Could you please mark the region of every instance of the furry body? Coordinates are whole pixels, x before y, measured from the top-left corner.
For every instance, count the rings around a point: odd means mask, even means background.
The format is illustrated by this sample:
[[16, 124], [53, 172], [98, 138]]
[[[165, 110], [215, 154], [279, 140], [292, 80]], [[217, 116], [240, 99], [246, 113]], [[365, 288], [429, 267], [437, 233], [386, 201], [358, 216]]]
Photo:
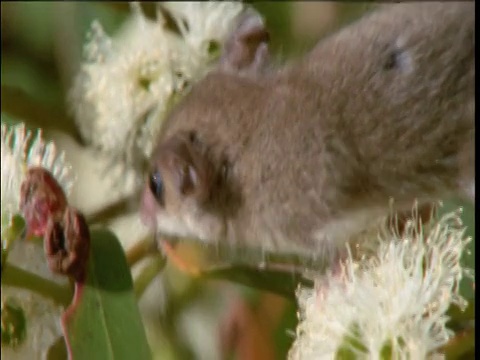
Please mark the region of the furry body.
[[[190, 237], [209, 242], [219, 242], [285, 252], [327, 254], [343, 244], [348, 238], [388, 212], [390, 198], [401, 209], [410, 209], [414, 201], [427, 202], [458, 194], [474, 197], [474, 132], [475, 84], [474, 3], [425, 3], [419, 2], [383, 6], [355, 23], [320, 41], [310, 53], [282, 68], [273, 70], [268, 68], [264, 30], [258, 18], [242, 22], [228, 45], [218, 67], [197, 84], [172, 113], [165, 126], [152, 160], [152, 171], [162, 177], [162, 194], [154, 196], [151, 184], [145, 188], [143, 212], [161, 234], [176, 237]], [[252, 49], [252, 40], [259, 40]]]

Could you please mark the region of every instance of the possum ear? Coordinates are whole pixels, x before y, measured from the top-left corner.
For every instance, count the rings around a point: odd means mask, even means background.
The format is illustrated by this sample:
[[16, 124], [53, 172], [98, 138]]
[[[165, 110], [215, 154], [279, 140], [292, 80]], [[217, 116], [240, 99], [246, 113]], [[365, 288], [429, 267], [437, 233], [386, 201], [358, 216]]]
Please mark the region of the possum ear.
[[220, 60], [220, 66], [221, 70], [251, 73], [257, 73], [262, 71], [268, 61], [269, 55], [268, 43], [269, 41], [269, 34], [262, 18], [257, 12], [249, 8], [240, 16], [236, 27], [226, 42]]

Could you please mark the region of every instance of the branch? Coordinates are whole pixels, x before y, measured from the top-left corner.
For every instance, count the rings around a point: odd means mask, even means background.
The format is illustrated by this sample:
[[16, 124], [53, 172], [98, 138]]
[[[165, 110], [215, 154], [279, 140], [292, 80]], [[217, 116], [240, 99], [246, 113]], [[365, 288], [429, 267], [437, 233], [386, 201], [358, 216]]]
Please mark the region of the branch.
[[138, 241], [126, 251], [127, 264], [131, 267], [139, 261], [149, 255], [158, 254], [158, 250], [156, 245], [154, 241], [151, 236], [148, 236]]
[[132, 204], [137, 202], [139, 198], [139, 193], [135, 192], [135, 193], [126, 196], [108, 205], [101, 209], [86, 216], [87, 221], [90, 225], [100, 223], [105, 223], [116, 218], [116, 217], [123, 216], [130, 209]]
[[137, 277], [134, 282], [134, 289], [137, 299], [139, 299], [154, 279], [159, 275], [161, 270], [165, 267], [167, 258], [160, 255], [155, 255], [152, 260], [140, 273]]
[[28, 290], [39, 294], [54, 301], [59, 304], [66, 306], [70, 303], [73, 295], [70, 289], [30, 272], [8, 263], [5, 267], [5, 273], [2, 279], [2, 285], [8, 285], [14, 287], [27, 289]]

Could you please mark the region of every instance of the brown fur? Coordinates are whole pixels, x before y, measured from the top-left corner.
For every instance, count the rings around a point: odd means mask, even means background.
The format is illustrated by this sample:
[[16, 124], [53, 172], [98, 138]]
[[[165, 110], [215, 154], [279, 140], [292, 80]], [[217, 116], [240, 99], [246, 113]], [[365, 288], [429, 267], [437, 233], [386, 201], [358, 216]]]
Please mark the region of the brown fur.
[[[174, 139], [186, 139], [184, 145], [203, 158], [210, 174], [208, 184], [201, 184], [202, 191], [208, 188], [208, 195], [200, 202], [171, 190], [163, 206], [155, 205], [151, 192], [146, 191], [148, 213], [153, 217], [169, 219], [177, 225], [167, 231], [159, 225], [158, 231], [171, 236], [190, 236], [206, 241], [218, 241], [290, 252], [325, 254], [343, 243], [353, 232], [362, 228], [365, 222], [385, 214], [392, 197], [400, 208], [410, 208], [414, 200], [430, 201], [454, 194], [469, 193], [474, 183], [474, 110], [475, 85], [474, 3], [417, 3], [387, 5], [322, 41], [305, 57], [281, 69], [267, 71], [265, 38], [258, 37], [258, 53], [235, 51], [231, 58], [226, 52], [217, 71], [212, 72], [196, 85], [168, 119], [151, 165], [162, 173], [171, 171], [161, 165], [166, 153], [164, 146]], [[249, 53], [250, 58], [238, 59], [234, 57]], [[224, 62], [234, 62], [233, 66], [224, 66]], [[258, 20], [252, 28], [258, 31]], [[243, 38], [234, 34], [233, 39]]]

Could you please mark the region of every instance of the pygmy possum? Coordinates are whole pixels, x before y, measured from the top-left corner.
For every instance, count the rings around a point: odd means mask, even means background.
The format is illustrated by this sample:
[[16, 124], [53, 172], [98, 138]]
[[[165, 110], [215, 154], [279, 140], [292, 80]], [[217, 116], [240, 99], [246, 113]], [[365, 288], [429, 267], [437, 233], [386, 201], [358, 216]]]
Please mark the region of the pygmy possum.
[[418, 2], [383, 5], [339, 31], [321, 39], [309, 53], [282, 66], [274, 66], [269, 53], [269, 34], [261, 17], [251, 9], [247, 9], [239, 18], [214, 69], [198, 82], [171, 113], [165, 122], [151, 161], [142, 202], [142, 215], [158, 234], [172, 238], [185, 237], [205, 242], [287, 253], [310, 254], [325, 258], [332, 255], [354, 235], [389, 211], [392, 199], [397, 210], [411, 209], [415, 201], [421, 205], [451, 196], [463, 196], [474, 201], [475, 188], [474, 175], [475, 46], [474, 39], [475, 17], [474, 2]]

